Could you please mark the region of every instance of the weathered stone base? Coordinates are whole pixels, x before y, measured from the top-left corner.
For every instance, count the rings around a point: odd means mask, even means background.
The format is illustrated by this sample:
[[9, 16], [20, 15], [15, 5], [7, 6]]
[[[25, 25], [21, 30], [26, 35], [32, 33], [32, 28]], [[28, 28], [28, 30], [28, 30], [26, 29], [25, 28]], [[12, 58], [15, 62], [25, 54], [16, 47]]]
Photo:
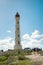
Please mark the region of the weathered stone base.
[[21, 50], [22, 48], [23, 47], [19, 44], [20, 45], [15, 45], [14, 48], [14, 50]]

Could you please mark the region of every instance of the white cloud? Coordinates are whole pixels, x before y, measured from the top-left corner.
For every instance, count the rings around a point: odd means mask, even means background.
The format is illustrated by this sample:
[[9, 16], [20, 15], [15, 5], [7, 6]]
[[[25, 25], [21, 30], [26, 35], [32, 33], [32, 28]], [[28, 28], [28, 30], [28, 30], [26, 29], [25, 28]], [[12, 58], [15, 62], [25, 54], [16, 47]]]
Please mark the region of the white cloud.
[[29, 34], [25, 34], [23, 35], [23, 39], [24, 39], [21, 44], [22, 44], [23, 48], [28, 47], [32, 48], [35, 47], [43, 48], [43, 34], [39, 34], [41, 33], [37, 30], [35, 30], [29, 37]]
[[13, 39], [9, 37], [8, 38], [1, 40], [0, 41], [0, 50], [3, 49], [5, 51], [9, 49], [14, 49], [14, 45], [15, 43]]
[[[36, 47], [43, 48], [43, 34], [39, 34], [41, 33], [37, 30], [35, 30], [31, 35], [27, 34], [24, 34], [22, 38], [23, 40], [21, 42], [22, 48], [30, 47], [31, 48]], [[5, 38], [1, 40], [0, 41], [0, 50], [3, 49], [4, 51], [10, 49], [14, 49], [15, 42], [13, 38], [9, 37]]]
[[11, 33], [11, 30], [6, 31], [9, 33]]
[[40, 33], [38, 30], [36, 30], [32, 33], [31, 38], [39, 38], [40, 36], [39, 32]]
[[29, 38], [29, 34], [25, 34], [24, 36], [23, 34], [23, 39], [24, 39], [28, 40]]

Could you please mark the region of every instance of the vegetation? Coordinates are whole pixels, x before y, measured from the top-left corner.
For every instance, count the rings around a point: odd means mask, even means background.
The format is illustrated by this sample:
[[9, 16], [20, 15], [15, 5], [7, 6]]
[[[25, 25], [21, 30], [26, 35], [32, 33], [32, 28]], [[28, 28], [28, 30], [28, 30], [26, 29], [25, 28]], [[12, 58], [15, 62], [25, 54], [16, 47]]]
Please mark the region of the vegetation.
[[26, 59], [24, 55], [18, 55], [18, 60], [25, 60]]
[[14, 62], [10, 65], [33, 65], [33, 62], [32, 62], [28, 60], [20, 60], [22, 61]]
[[32, 51], [30, 50], [25, 49], [24, 52], [26, 55], [31, 55], [32, 53]]
[[0, 62], [3, 61], [7, 60], [7, 57], [3, 56], [0, 57]]
[[[31, 60], [30, 59], [25, 57], [25, 55], [29, 55], [33, 53], [29, 50], [20, 50], [16, 53], [10, 52], [8, 52], [4, 55], [0, 56], [0, 65], [43, 65], [43, 63], [41, 62], [35, 62]], [[40, 53], [41, 55], [41, 52]], [[15, 54], [16, 54], [16, 55], [15, 56]]]

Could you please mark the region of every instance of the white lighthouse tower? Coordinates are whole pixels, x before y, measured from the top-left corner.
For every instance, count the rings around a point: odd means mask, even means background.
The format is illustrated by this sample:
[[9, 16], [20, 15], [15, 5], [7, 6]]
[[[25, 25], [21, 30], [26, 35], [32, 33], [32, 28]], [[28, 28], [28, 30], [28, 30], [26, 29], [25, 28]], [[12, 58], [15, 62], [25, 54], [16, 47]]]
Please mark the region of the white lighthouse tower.
[[15, 50], [19, 50], [23, 48], [22, 47], [20, 43], [21, 43], [20, 32], [20, 16], [18, 12], [17, 12], [15, 16], [16, 21], [15, 30], [15, 44], [14, 48]]

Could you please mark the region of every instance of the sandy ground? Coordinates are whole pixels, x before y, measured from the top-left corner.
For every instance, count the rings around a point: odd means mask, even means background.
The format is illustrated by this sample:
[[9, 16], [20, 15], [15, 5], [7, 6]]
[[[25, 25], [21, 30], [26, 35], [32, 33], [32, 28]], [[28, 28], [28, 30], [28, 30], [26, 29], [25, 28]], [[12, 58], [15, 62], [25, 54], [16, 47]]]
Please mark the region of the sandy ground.
[[33, 55], [28, 55], [25, 57], [32, 59], [34, 61], [42, 61], [43, 63], [43, 56], [42, 56], [39, 54], [31, 54]]

